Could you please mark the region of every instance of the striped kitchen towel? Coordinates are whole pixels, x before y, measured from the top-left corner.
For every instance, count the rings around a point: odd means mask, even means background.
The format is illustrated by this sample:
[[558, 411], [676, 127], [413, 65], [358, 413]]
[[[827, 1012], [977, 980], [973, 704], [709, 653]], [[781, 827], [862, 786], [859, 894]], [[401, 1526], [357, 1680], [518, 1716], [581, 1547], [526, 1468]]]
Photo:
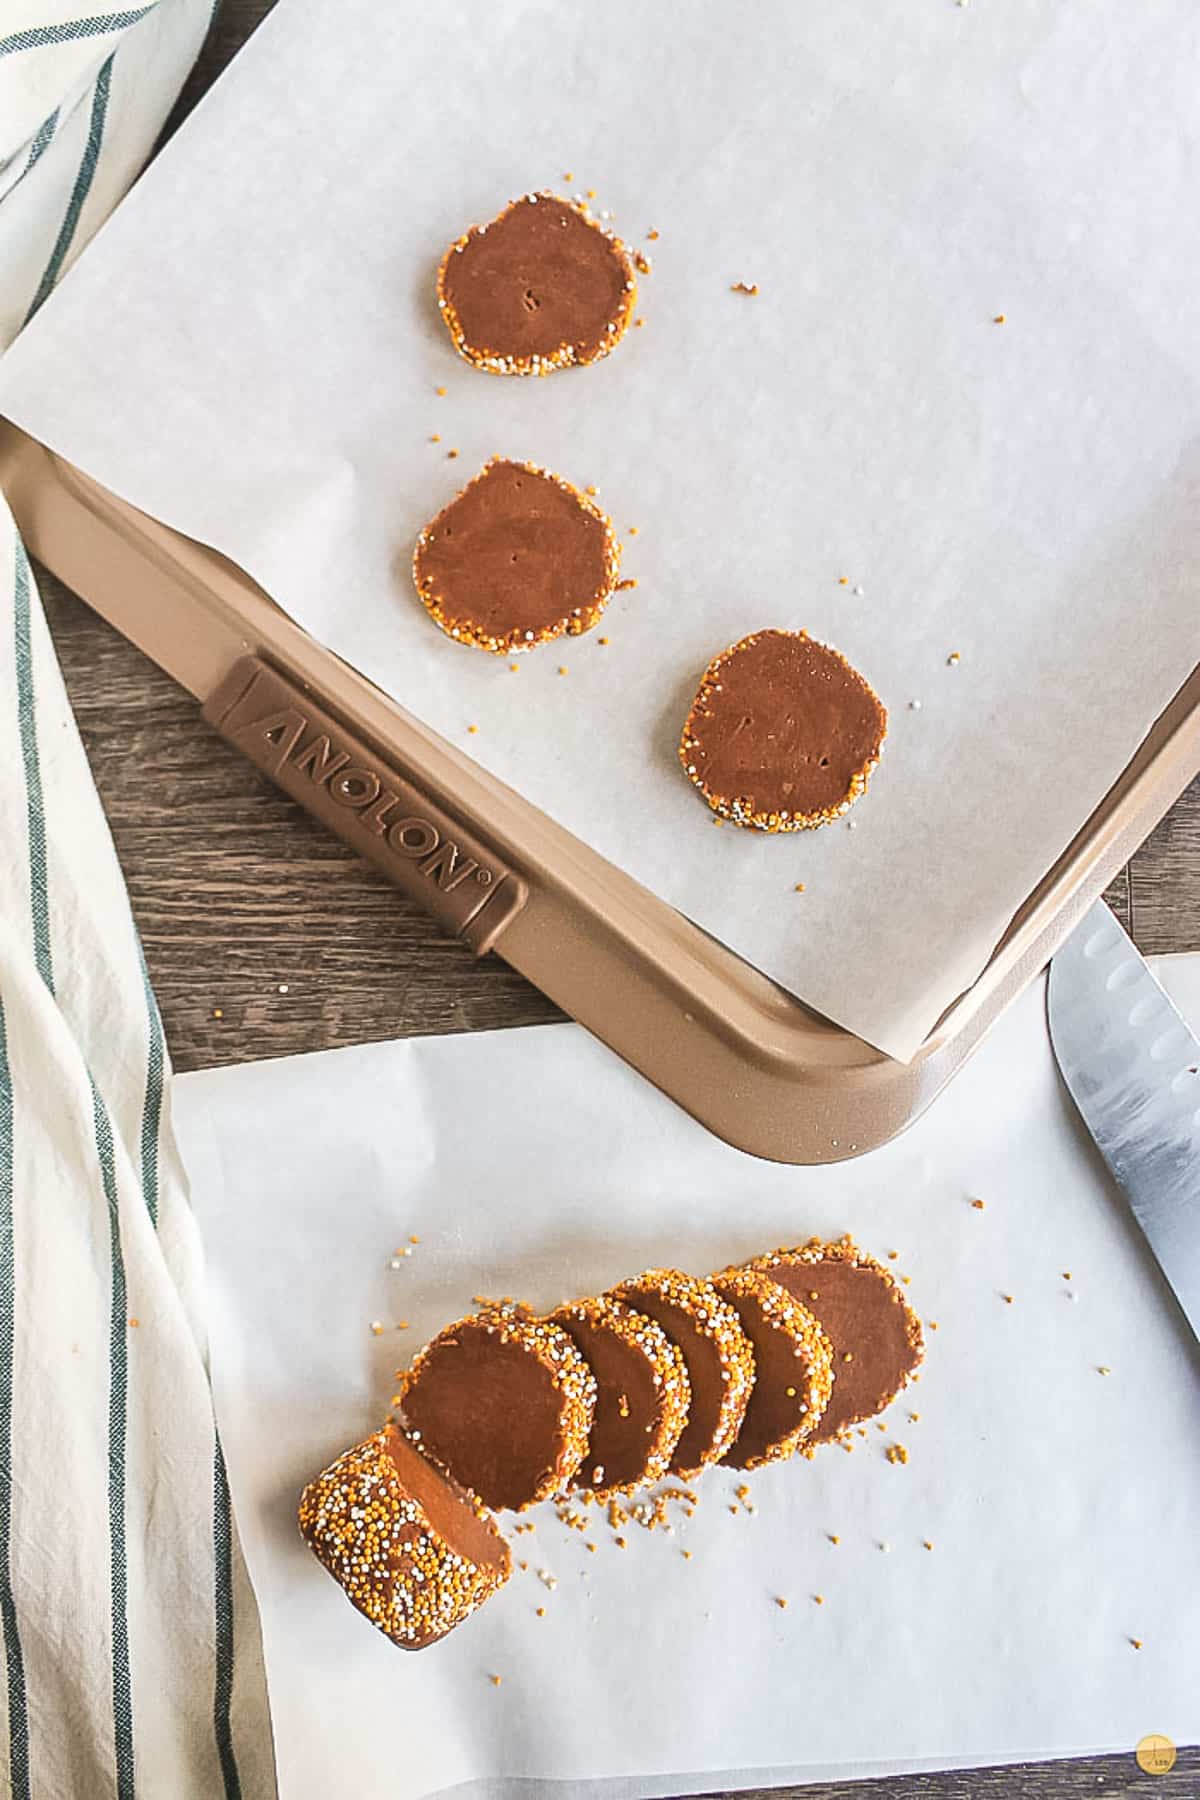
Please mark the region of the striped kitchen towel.
[[[110, 837], [76, 732], [23, 546], [0, 500], [0, 1630], [3, 1642], [0, 1765], [17, 1800], [183, 1800], [274, 1795], [273, 1763], [257, 1618], [235, 1538], [207, 1376], [198, 1243], [171, 1131], [169, 1073], [161, 1025]], [[14, 19], [13, 0], [0, 0], [0, 350], [44, 300], [143, 164], [210, 24], [212, 0], [173, 0], [87, 17], [57, 0], [34, 0]]]

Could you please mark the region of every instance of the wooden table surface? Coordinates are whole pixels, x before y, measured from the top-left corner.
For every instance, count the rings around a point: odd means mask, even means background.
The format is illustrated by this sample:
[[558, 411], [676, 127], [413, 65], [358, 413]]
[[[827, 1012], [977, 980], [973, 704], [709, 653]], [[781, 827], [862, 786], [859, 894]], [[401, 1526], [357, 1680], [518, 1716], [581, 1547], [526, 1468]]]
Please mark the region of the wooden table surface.
[[[41, 588], [71, 697], [121, 858], [176, 1067], [187, 1069], [404, 1035], [525, 1025], [559, 1017], [555, 1007], [496, 957], [477, 961], [256, 773], [201, 723], [195, 702], [41, 570]], [[1129, 1754], [1059, 1763], [780, 1790], [813, 1800], [990, 1800], [994, 1796], [1057, 1800], [1153, 1794], [1163, 1800], [1195, 1800], [1200, 1791], [1200, 1750], [1183, 1750], [1173, 1773], [1155, 1779], [1139, 1770]], [[1110, 889], [1110, 900], [1144, 951], [1200, 950], [1200, 787], [1196, 782]], [[270, 8], [273, 0], [226, 0], [169, 127], [170, 133]]]

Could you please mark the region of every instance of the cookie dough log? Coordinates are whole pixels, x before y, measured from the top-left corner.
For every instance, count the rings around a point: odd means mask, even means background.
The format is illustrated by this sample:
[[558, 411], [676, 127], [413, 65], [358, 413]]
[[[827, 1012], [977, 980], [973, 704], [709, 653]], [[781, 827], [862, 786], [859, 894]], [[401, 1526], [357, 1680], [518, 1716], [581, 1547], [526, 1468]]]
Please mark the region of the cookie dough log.
[[720, 1298], [735, 1309], [754, 1350], [755, 1380], [740, 1431], [720, 1461], [733, 1468], [748, 1469], [789, 1458], [811, 1436], [827, 1407], [834, 1384], [831, 1342], [810, 1311], [771, 1277], [751, 1268], [731, 1268], [710, 1277]]
[[770, 1276], [818, 1319], [833, 1348], [834, 1385], [831, 1399], [805, 1448], [843, 1437], [848, 1428], [881, 1412], [907, 1384], [924, 1355], [920, 1324], [888, 1270], [847, 1238], [829, 1244], [815, 1238], [804, 1246], [776, 1251], [753, 1260], [749, 1266]]
[[545, 375], [565, 366], [589, 364], [609, 354], [629, 327], [637, 297], [633, 266], [622, 242], [584, 207], [545, 191], [522, 196], [486, 225], [474, 226], [450, 246], [440, 264], [437, 283], [438, 308], [457, 352], [477, 368], [501, 375]]
[[522, 1510], [568, 1486], [586, 1453], [595, 1408], [596, 1380], [570, 1337], [559, 1326], [537, 1318], [521, 1307], [487, 1309], [446, 1328], [422, 1350], [399, 1382], [402, 1420], [414, 1443], [452, 1477], [496, 1510]]
[[618, 579], [620, 548], [610, 520], [589, 498], [560, 477], [535, 465], [497, 457], [490, 460], [465, 488], [419, 534], [413, 557], [414, 582], [424, 606], [441, 629], [458, 642], [505, 655], [528, 651], [562, 634], [577, 635], [592, 628], [600, 618]]
[[551, 1316], [551, 1321], [570, 1336], [596, 1377], [597, 1397], [587, 1451], [574, 1484], [592, 1490], [602, 1498], [664, 1477], [689, 1415], [690, 1386], [683, 1355], [657, 1322], [606, 1296], [574, 1301]]
[[299, 1528], [310, 1548], [358, 1609], [400, 1648], [424, 1649], [463, 1622], [510, 1578], [511, 1553], [480, 1502], [432, 1468], [400, 1432], [390, 1425], [346, 1452], [306, 1487], [299, 1503]]
[[690, 1413], [671, 1460], [670, 1473], [687, 1480], [724, 1456], [739, 1432], [756, 1376], [753, 1349], [734, 1309], [722, 1299], [710, 1283], [673, 1269], [651, 1269], [613, 1289], [611, 1297], [656, 1321], [681, 1351], [690, 1385]]
[[836, 651], [799, 632], [770, 629], [754, 632], [719, 654], [705, 672], [683, 729], [679, 751], [681, 765], [715, 813], [742, 826], [772, 833], [812, 829], [836, 820], [863, 794], [881, 755], [887, 727], [887, 711], [864, 678]]

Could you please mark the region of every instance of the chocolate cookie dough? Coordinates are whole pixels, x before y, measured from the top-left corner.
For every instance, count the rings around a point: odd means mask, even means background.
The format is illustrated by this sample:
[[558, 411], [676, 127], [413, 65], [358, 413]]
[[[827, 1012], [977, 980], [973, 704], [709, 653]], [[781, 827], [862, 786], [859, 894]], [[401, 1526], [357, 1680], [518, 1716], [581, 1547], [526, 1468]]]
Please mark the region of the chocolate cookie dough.
[[413, 575], [420, 598], [436, 623], [454, 640], [505, 655], [527, 651], [562, 634], [577, 635], [596, 625], [615, 586], [619, 569], [619, 545], [610, 521], [590, 499], [561, 478], [534, 465], [495, 457], [420, 534], [414, 551]]
[[669, 1472], [681, 1478], [692, 1478], [706, 1465], [720, 1460], [737, 1437], [754, 1383], [755, 1369], [753, 1350], [734, 1309], [724, 1302], [710, 1283], [671, 1269], [652, 1269], [614, 1288], [612, 1297], [655, 1320], [682, 1352], [690, 1382], [691, 1398], [688, 1422], [677, 1442]]
[[486, 1310], [447, 1327], [422, 1350], [401, 1380], [400, 1403], [404, 1422], [414, 1443], [450, 1475], [495, 1509], [521, 1510], [559, 1491], [572, 1480], [586, 1451], [596, 1400], [596, 1380], [569, 1336], [557, 1326], [536, 1318], [525, 1309], [504, 1307]]
[[812, 1434], [827, 1406], [834, 1383], [830, 1341], [810, 1311], [770, 1276], [750, 1268], [732, 1268], [710, 1277], [716, 1292], [736, 1311], [754, 1350], [755, 1382], [738, 1435], [721, 1460], [723, 1464], [744, 1470], [787, 1458]]
[[597, 1398], [587, 1452], [574, 1481], [602, 1497], [655, 1481], [665, 1474], [689, 1414], [690, 1386], [682, 1353], [654, 1320], [606, 1297], [577, 1300], [552, 1315], [550, 1321], [566, 1332], [584, 1357], [597, 1381]]
[[438, 305], [457, 352], [479, 369], [505, 375], [544, 375], [564, 366], [589, 364], [608, 354], [625, 334], [638, 296], [633, 268], [622, 243], [582, 206], [545, 191], [518, 198], [488, 224], [475, 226], [451, 245], [439, 266], [437, 286]]
[[753, 633], [719, 654], [705, 672], [683, 730], [679, 751], [681, 765], [716, 813], [743, 826], [773, 833], [815, 828], [841, 816], [864, 791], [881, 754], [887, 726], [887, 712], [866, 681], [840, 653], [801, 633], [770, 629]]
[[464, 1621], [510, 1577], [511, 1553], [484, 1508], [470, 1495], [433, 1469], [399, 1431], [389, 1426], [343, 1454], [305, 1489], [299, 1504], [299, 1527], [310, 1548], [360, 1611], [400, 1648], [423, 1649]]
[[888, 1271], [848, 1238], [829, 1244], [815, 1238], [800, 1248], [782, 1249], [753, 1260], [749, 1266], [772, 1277], [817, 1318], [832, 1344], [835, 1381], [832, 1396], [806, 1447], [841, 1437], [849, 1427], [873, 1416], [895, 1399], [923, 1358], [921, 1326]]

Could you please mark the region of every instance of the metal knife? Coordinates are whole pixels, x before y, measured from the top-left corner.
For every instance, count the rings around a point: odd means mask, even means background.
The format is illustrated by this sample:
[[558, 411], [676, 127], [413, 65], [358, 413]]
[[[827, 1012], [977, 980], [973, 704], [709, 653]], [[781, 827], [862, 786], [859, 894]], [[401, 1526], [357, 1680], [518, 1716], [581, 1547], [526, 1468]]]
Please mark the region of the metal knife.
[[1200, 1339], [1200, 1045], [1109, 908], [1097, 901], [1051, 963], [1048, 994], [1049, 1031], [1061, 1073], [1086, 1126], [1121, 1188], [1195, 1335]]

